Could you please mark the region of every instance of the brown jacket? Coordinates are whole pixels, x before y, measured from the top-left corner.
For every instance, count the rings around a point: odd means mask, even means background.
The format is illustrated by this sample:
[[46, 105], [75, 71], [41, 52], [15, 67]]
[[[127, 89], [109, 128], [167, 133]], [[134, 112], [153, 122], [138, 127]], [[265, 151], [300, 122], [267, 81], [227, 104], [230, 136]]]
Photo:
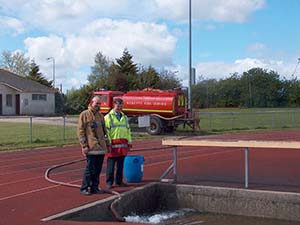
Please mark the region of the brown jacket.
[[[89, 107], [89, 108], [81, 113], [79, 117], [77, 131], [77, 136], [78, 136], [81, 147], [88, 147], [89, 149], [88, 154], [105, 154], [106, 151], [107, 153], [107, 147], [105, 139], [105, 131], [106, 133], [104, 118], [102, 114], [96, 111], [91, 107]], [[105, 151], [104, 153], [102, 152]]]

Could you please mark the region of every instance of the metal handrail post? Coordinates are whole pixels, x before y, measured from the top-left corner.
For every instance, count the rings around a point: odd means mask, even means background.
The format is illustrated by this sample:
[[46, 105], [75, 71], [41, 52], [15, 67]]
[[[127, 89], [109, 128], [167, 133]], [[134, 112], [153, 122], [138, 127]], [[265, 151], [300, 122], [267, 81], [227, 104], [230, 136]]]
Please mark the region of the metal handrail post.
[[32, 144], [32, 116], [30, 116], [30, 122], [29, 126], [30, 130], [30, 144]]
[[177, 146], [174, 146], [173, 151], [173, 174], [174, 180], [173, 178], [173, 183], [177, 183]]
[[63, 116], [63, 141], [65, 141], [66, 137], [65, 139], [66, 125], [66, 118], [67, 117]]
[[161, 181], [163, 181], [165, 176], [173, 169], [174, 163], [172, 163], [165, 172], [161, 175], [160, 180]]
[[245, 188], [248, 188], [249, 170], [249, 151], [247, 146], [244, 151], [245, 161]]

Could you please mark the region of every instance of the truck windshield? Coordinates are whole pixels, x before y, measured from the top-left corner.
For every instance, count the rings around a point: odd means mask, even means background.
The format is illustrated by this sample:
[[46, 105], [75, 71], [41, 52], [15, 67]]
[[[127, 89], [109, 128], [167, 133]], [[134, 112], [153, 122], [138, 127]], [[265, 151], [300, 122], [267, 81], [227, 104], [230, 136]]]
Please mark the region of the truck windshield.
[[101, 103], [107, 103], [108, 98], [106, 94], [98, 94], [94, 96], [97, 96], [101, 99]]

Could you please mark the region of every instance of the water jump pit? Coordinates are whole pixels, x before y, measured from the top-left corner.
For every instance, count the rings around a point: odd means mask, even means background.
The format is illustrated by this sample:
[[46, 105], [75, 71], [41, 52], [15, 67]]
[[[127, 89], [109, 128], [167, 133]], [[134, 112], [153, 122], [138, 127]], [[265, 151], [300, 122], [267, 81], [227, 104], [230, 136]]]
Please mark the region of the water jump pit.
[[136, 223], [161, 224], [176, 224], [195, 225], [199, 224], [210, 225], [251, 225], [255, 224], [264, 225], [293, 225], [300, 224], [300, 193], [294, 193], [252, 190], [244, 189], [188, 185], [161, 183], [151, 183], [137, 188], [121, 194], [121, 198], [114, 196], [81, 206], [43, 219], [43, 221], [56, 220], [62, 220], [94, 222], [108, 222], [118, 221], [115, 216], [110, 207], [113, 202], [114, 210], [127, 222]]

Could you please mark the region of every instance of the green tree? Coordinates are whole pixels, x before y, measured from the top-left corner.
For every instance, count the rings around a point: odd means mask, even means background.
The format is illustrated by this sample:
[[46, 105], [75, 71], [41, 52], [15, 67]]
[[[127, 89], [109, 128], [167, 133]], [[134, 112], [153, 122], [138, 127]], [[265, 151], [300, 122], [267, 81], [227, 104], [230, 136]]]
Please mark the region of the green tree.
[[151, 66], [150, 66], [146, 69], [142, 69], [138, 76], [137, 83], [137, 87], [138, 89], [151, 88], [160, 88], [160, 78], [158, 72]]
[[117, 65], [116, 63], [116, 67], [119, 71], [120, 72], [127, 75], [132, 74], [136, 74], [138, 70], [137, 66], [133, 61], [132, 59], [133, 57], [126, 48], [123, 52], [122, 56], [120, 58], [116, 59]]
[[205, 92], [205, 100], [206, 106], [207, 108], [212, 107], [216, 107], [219, 101], [220, 91], [220, 86], [218, 85], [218, 81], [215, 79], [209, 79], [204, 82]]
[[92, 93], [94, 90], [89, 85], [85, 85], [78, 89], [72, 89], [68, 91], [67, 92], [65, 98], [65, 112], [68, 114], [78, 114], [82, 111], [86, 109], [87, 109]]
[[201, 78], [196, 84], [192, 86], [192, 107], [195, 108], [204, 108], [208, 107], [208, 97], [207, 92], [208, 90], [207, 81], [204, 80], [202, 76]]
[[[116, 78], [113, 80], [116, 82], [122, 80], [122, 83], [123, 87], [117, 89], [124, 89], [124, 87], [126, 91], [131, 90], [133, 90], [137, 88], [137, 76], [138, 68], [136, 64], [132, 61], [133, 56], [131, 55], [127, 49], [125, 49], [121, 57], [116, 59], [116, 64], [112, 64], [113, 70], [116, 74], [115, 75]], [[111, 86], [118, 86], [118, 83], [116, 83]], [[127, 82], [127, 85], [124, 85], [123, 82]]]
[[16, 74], [22, 76], [27, 76], [30, 70], [30, 59], [26, 57], [25, 57], [24, 53], [18, 52], [12, 53], [8, 51], [3, 51], [0, 60], [0, 67], [10, 71]]
[[216, 105], [216, 106], [223, 107], [238, 107], [240, 104], [240, 96], [242, 91], [240, 87], [240, 79], [237, 73], [235, 73], [226, 79], [220, 79], [217, 85], [218, 89], [218, 99]]
[[286, 100], [287, 104], [291, 107], [299, 107], [300, 105], [300, 81], [295, 78], [291, 80], [285, 80], [283, 83], [284, 88], [286, 96]]
[[29, 73], [26, 77], [29, 79], [33, 80], [41, 84], [49, 87], [53, 87], [53, 81], [48, 81], [43, 75], [40, 71], [39, 67], [35, 62], [33, 59], [30, 65], [30, 69]]
[[160, 74], [159, 72], [159, 77], [160, 81], [159, 88], [163, 90], [166, 90], [175, 88], [182, 87], [181, 82], [182, 81], [177, 78], [175, 73], [167, 70], [163, 70]]
[[266, 69], [258, 68], [253, 68], [248, 71], [243, 73], [241, 80], [241, 86], [243, 87], [243, 91], [241, 95], [242, 104], [251, 107], [273, 107], [278, 106], [278, 102], [280, 102], [282, 97], [282, 84], [279, 78], [279, 74], [273, 71], [268, 72]]
[[108, 57], [104, 56], [101, 52], [98, 52], [95, 57], [94, 62], [94, 66], [91, 67], [91, 73], [88, 77], [89, 84], [90, 84], [93, 89], [106, 88], [108, 88], [109, 85], [107, 81], [108, 81], [108, 77], [110, 72], [110, 68], [112, 64]]
[[133, 90], [133, 88], [130, 88], [129, 83], [128, 76], [127, 78], [124, 74], [117, 70], [116, 71], [114, 66], [113, 68], [112, 66], [110, 74], [108, 78], [109, 89], [119, 91], [125, 92], [129, 90]]

